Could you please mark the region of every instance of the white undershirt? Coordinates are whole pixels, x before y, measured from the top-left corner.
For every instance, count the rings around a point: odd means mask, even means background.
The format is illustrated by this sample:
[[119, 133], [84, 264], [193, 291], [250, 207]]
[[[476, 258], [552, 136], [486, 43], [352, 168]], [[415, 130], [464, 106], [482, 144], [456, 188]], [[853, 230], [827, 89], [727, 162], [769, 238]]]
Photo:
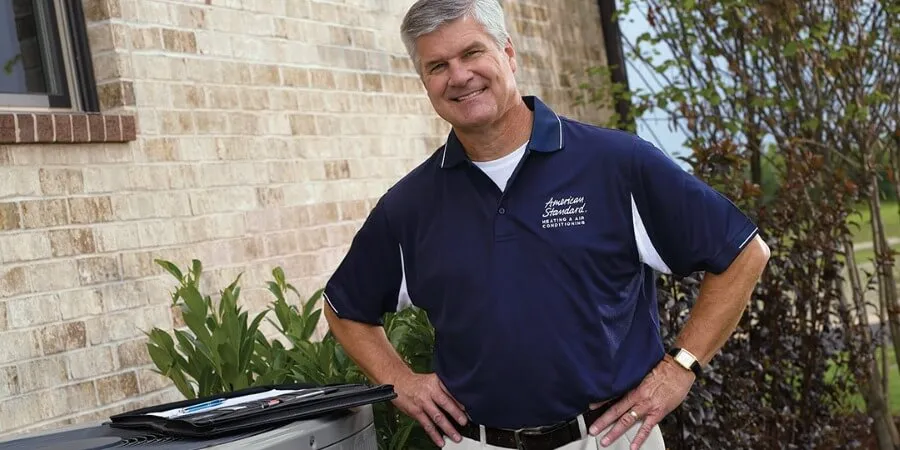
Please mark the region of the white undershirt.
[[528, 142], [522, 145], [522, 146], [508, 155], [495, 160], [480, 162], [472, 162], [494, 181], [501, 191], [505, 191], [509, 179], [525, 153], [525, 149]]

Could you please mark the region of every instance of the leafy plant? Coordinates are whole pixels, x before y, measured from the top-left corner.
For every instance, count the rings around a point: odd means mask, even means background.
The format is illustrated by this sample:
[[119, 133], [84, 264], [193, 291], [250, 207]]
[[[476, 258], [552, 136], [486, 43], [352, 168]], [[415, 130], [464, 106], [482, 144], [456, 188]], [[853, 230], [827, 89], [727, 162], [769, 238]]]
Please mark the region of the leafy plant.
[[[366, 382], [367, 378], [329, 331], [319, 340], [314, 339], [322, 315], [318, 305], [322, 297], [322, 288], [304, 299], [296, 288], [288, 282], [282, 269], [278, 267], [272, 270], [272, 279], [267, 286], [274, 299], [265, 310], [257, 314], [251, 321], [238, 304], [240, 295], [239, 276], [220, 293], [221, 299], [217, 308], [210, 296], [201, 296], [199, 284], [203, 264], [195, 259], [185, 275], [174, 263], [157, 259], [158, 264], [180, 283], [172, 296], [174, 305], [179, 305], [187, 330], [176, 329], [170, 334], [156, 327], [150, 333], [147, 347], [157, 371], [170, 379], [187, 399], [227, 392], [246, 387], [286, 383], [336, 384]], [[384, 316], [386, 334], [403, 359], [417, 372], [431, 372], [434, 332], [424, 311], [414, 307]], [[373, 405], [379, 448], [383, 450], [396, 450], [436, 448], [418, 423], [398, 410], [389, 401]], [[259, 328], [263, 320], [272, 325], [285, 340], [267, 338]]]
[[174, 338], [156, 327], [149, 332], [148, 351], [159, 373], [171, 378], [179, 390], [186, 398], [204, 397], [219, 392], [241, 389], [254, 385], [257, 381], [254, 376], [263, 368], [252, 366], [255, 343], [262, 337], [258, 327], [266, 313], [260, 313], [248, 324], [248, 314], [237, 305], [240, 295], [239, 278], [221, 291], [218, 307], [214, 306], [211, 297], [200, 294], [199, 285], [202, 263], [194, 259], [191, 269], [185, 274], [174, 264], [164, 261], [156, 261], [178, 280], [180, 285], [172, 295], [173, 304], [181, 308], [183, 320], [190, 332], [183, 330], [174, 330]]

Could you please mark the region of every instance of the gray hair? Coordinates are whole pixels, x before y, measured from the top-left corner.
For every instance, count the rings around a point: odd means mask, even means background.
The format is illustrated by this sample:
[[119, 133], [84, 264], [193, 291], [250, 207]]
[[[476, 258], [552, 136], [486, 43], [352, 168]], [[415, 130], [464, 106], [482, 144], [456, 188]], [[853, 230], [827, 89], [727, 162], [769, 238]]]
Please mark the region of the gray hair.
[[418, 0], [410, 7], [401, 24], [401, 37], [408, 53], [418, 71], [419, 62], [416, 52], [416, 40], [421, 36], [432, 32], [445, 23], [467, 16], [471, 17], [484, 26], [486, 32], [492, 36], [498, 48], [503, 49], [509, 36], [500, 0]]

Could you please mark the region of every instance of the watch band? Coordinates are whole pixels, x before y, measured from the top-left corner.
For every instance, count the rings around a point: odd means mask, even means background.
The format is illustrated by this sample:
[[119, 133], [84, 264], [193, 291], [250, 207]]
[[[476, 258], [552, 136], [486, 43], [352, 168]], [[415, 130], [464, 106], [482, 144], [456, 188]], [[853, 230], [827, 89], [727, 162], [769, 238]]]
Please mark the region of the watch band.
[[687, 350], [678, 347], [674, 347], [667, 352], [676, 362], [687, 370], [691, 370], [698, 377], [700, 377], [702, 373], [702, 369], [699, 362], [696, 357]]

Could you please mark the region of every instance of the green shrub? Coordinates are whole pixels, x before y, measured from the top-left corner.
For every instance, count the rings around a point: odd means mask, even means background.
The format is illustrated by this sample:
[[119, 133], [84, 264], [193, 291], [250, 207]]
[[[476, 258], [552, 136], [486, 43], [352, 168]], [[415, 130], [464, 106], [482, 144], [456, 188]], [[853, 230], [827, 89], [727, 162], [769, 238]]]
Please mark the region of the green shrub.
[[[249, 314], [240, 307], [240, 275], [220, 292], [217, 306], [211, 296], [202, 294], [199, 282], [203, 267], [200, 261], [194, 260], [186, 273], [170, 261], [156, 260], [158, 264], [174, 277], [178, 284], [172, 295], [173, 305], [179, 307], [186, 329], [163, 330], [156, 327], [147, 333], [149, 340], [147, 349], [157, 372], [169, 378], [184, 397], [189, 399], [228, 392], [248, 387], [286, 383], [363, 383], [368, 381], [361, 369], [353, 362], [329, 331], [320, 341], [313, 338], [323, 312], [317, 306], [322, 296], [322, 288], [304, 299], [295, 287], [287, 282], [283, 270], [277, 267], [271, 271], [273, 279], [266, 284], [274, 299], [266, 309], [250, 319]], [[431, 372], [434, 332], [424, 310], [413, 307], [385, 315], [385, 330], [390, 341], [415, 372]], [[388, 402], [373, 405], [379, 449], [388, 450], [436, 448], [416, 421], [405, 415]], [[267, 338], [260, 329], [263, 319], [272, 325], [284, 340]]]

